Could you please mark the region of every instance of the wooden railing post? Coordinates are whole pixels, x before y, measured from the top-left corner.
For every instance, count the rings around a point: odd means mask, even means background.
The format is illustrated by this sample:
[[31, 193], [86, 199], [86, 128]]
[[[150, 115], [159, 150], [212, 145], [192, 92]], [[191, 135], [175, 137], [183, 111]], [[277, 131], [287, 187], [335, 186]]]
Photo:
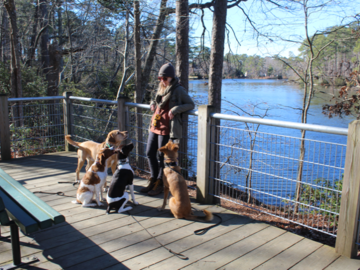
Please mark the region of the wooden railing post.
[[11, 158], [10, 136], [9, 122], [8, 105], [8, 96], [5, 94], [0, 94], [0, 130], [1, 150], [1, 159], [4, 160], [10, 160]]
[[127, 115], [125, 103], [129, 99], [125, 96], [120, 96], [118, 99], [118, 106], [117, 111], [118, 115], [118, 127], [120, 131], [126, 131], [127, 129], [127, 125], [126, 121], [127, 119]]
[[360, 164], [360, 121], [356, 120], [351, 122], [349, 125], [348, 132], [346, 156], [342, 190], [340, 211], [337, 236], [335, 249], [338, 254], [351, 258], [355, 258], [357, 255], [357, 247], [356, 242], [359, 237], [358, 231], [360, 204], [360, 172], [359, 168]]
[[[73, 107], [72, 102], [69, 97], [72, 96], [72, 92], [64, 92], [63, 95], [65, 98], [63, 101], [63, 107], [64, 127], [64, 135], [73, 135]], [[75, 151], [76, 149], [75, 147], [71, 145], [65, 140], [65, 151]]]
[[215, 108], [211, 106], [207, 105], [200, 105], [198, 109], [198, 138], [197, 161], [197, 176], [196, 180], [197, 186], [197, 195], [196, 200], [201, 203], [209, 204], [213, 203], [214, 197], [209, 193], [213, 193], [213, 189], [214, 185], [213, 180], [213, 171], [211, 168], [210, 159], [211, 161], [212, 145], [210, 144], [211, 136], [211, 120], [209, 114], [215, 110]]

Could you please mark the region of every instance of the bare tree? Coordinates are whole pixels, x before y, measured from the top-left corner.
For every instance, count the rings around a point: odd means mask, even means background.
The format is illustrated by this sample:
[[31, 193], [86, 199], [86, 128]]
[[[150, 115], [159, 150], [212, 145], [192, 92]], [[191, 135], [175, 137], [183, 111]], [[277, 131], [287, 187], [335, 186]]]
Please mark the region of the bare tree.
[[[14, 0], [7, 0], [3, 2], [9, 16], [10, 26], [10, 36], [11, 44], [10, 48], [11, 52], [11, 62], [10, 66], [11, 70], [11, 96], [19, 98], [23, 96], [21, 81], [21, 54], [19, 38], [18, 33], [17, 21], [17, 17], [15, 5]], [[13, 117], [18, 120], [14, 122], [17, 126], [21, 126], [23, 121], [23, 117], [22, 102], [13, 108]]]
[[[49, 73], [48, 75], [50, 64], [49, 47], [49, 40], [48, 29], [49, 21], [48, 4], [46, 0], [40, 0], [39, 5], [40, 3], [41, 21], [41, 28], [43, 28], [43, 30], [41, 36], [40, 46], [41, 50], [41, 64], [43, 72], [46, 77], [46, 79], [49, 83]], [[53, 95], [52, 91], [48, 88], [48, 94], [47, 92], [48, 97]]]
[[[324, 35], [324, 31], [317, 31], [312, 36], [309, 32], [309, 24], [310, 16], [315, 14], [315, 11], [319, 11], [326, 8], [331, 1], [317, 1], [313, 3], [307, 0], [300, 1], [290, 1], [299, 7], [303, 14], [304, 26], [304, 31], [305, 41], [297, 41], [286, 39], [286, 41], [294, 43], [295, 42], [307, 47], [309, 52], [304, 58], [305, 69], [298, 69], [282, 57], [277, 56], [276, 59], [280, 60], [287, 66], [292, 69], [299, 78], [303, 84], [303, 95], [301, 113], [301, 123], [307, 123], [309, 108], [310, 110], [311, 101], [314, 96], [315, 91], [314, 84], [314, 73], [313, 69], [314, 61], [318, 58], [322, 51], [336, 40], [331, 40], [318, 49], [314, 44], [318, 36]], [[305, 156], [305, 140], [306, 131], [302, 129], [300, 139], [300, 153], [297, 174], [297, 180], [294, 212], [298, 212], [299, 208], [299, 202], [301, 196], [304, 160]], [[336, 29], [340, 29], [344, 26], [341, 26]]]
[[[142, 78], [141, 69], [141, 51], [140, 28], [140, 1], [136, 0], [134, 2], [134, 42], [135, 46], [134, 47], [135, 51], [134, 55], [135, 59], [135, 92], [134, 101], [137, 103], [142, 103], [143, 95], [141, 85]], [[136, 108], [136, 122], [138, 127], [141, 127], [136, 129], [136, 133], [137, 143], [136, 142], [137, 157], [143, 156], [144, 149], [142, 141], [143, 141], [143, 132], [142, 127], [143, 125], [142, 112], [141, 108]], [[139, 167], [140, 157], [137, 161]]]
[[146, 92], [146, 91], [151, 72], [151, 70], [156, 53], [156, 48], [159, 41], [160, 35], [162, 31], [164, 25], [165, 19], [168, 14], [168, 10], [166, 8], [167, 0], [161, 0], [160, 9], [160, 13], [157, 21], [152, 35], [150, 44], [144, 66], [142, 72], [142, 78], [141, 89], [143, 96]]

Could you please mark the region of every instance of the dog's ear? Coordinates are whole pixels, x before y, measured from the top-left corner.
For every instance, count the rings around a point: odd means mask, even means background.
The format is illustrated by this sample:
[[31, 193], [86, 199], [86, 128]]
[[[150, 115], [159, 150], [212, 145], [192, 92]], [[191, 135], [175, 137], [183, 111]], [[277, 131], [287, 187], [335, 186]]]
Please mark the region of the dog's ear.
[[162, 147], [157, 150], [164, 153], [165, 153], [166, 149], [167, 150], [166, 146], [162, 146]]
[[172, 149], [175, 153], [176, 152], [179, 150], [179, 144], [176, 144], [176, 143], [172, 145]]
[[101, 154], [100, 153], [98, 157], [99, 159], [99, 163], [102, 165], [106, 164], [104, 163], [105, 161], [105, 155], [106, 154], [102, 153]]
[[134, 144], [132, 142], [128, 144], [130, 148], [129, 152], [133, 150], [134, 146]]
[[116, 132], [110, 132], [107, 139], [109, 143], [115, 144], [116, 142], [115, 138]]

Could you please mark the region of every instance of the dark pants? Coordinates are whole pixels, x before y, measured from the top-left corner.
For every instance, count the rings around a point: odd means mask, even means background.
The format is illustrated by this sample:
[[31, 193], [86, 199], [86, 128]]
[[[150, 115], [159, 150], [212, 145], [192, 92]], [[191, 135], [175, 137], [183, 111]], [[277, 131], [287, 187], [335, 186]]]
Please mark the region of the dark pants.
[[163, 175], [164, 163], [164, 154], [161, 152], [159, 152], [159, 161], [161, 162], [158, 162], [158, 149], [166, 144], [169, 140], [169, 135], [164, 135], [164, 136], [156, 134], [150, 131], [149, 130], [149, 135], [147, 144], [146, 153], [148, 159], [151, 175], [153, 178], [162, 180]]

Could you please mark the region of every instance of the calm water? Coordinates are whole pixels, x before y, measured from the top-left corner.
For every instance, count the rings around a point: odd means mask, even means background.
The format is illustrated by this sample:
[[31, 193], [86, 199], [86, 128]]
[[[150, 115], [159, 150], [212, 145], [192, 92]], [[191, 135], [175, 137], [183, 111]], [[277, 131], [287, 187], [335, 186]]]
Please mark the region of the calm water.
[[[249, 116], [232, 106], [228, 101], [237, 105], [237, 106], [250, 113], [254, 112], [254, 104], [258, 104], [259, 108], [269, 108], [268, 115], [265, 119], [271, 119], [295, 122], [301, 123], [301, 115], [298, 109], [302, 107], [303, 90], [299, 85], [285, 83], [281, 80], [263, 80], [241, 79], [224, 79], [222, 87], [222, 112], [228, 114], [236, 114], [232, 111], [237, 111], [243, 116]], [[330, 94], [325, 94], [317, 92], [315, 96], [312, 100], [308, 116], [308, 123], [313, 124], [338, 127], [347, 128], [349, 123], [354, 120], [354, 117], [346, 116], [342, 118], [335, 117], [330, 119], [322, 113], [322, 106], [330, 101], [331, 96], [329, 95], [334, 93], [334, 89], [319, 88], [319, 90], [327, 92]], [[205, 80], [194, 80], [189, 82], [189, 91], [197, 104], [207, 104], [208, 86]], [[307, 132], [307, 137], [309, 138], [346, 144], [346, 136], [334, 136], [327, 134]], [[301, 132], [298, 130], [287, 130], [264, 126], [259, 128], [263, 131], [277, 131], [284, 134], [299, 137]], [[264, 115], [264, 110], [257, 109], [255, 112], [260, 115]]]
[[[258, 131], [256, 142], [253, 147], [252, 165], [253, 172], [252, 179], [253, 195], [259, 200], [269, 204], [282, 204], [285, 197], [290, 197], [294, 194], [299, 152], [299, 140], [290, 137], [300, 137], [300, 131], [261, 125]], [[302, 103], [303, 91], [300, 86], [286, 83], [280, 80], [225, 79], [222, 85], [222, 113], [249, 116], [240, 110], [253, 114], [264, 115], [265, 109], [268, 109], [268, 114], [264, 119], [271, 119], [295, 122], [300, 122], [300, 110]], [[325, 179], [330, 181], [332, 186], [341, 177], [346, 148], [346, 136], [335, 135], [312, 132], [306, 132], [306, 138], [313, 140], [306, 143], [305, 165], [303, 172], [303, 183], [315, 183], [315, 179]], [[220, 160], [224, 165], [220, 173], [222, 179], [243, 191], [247, 186], [246, 177], [249, 171], [251, 140], [255, 134], [247, 132], [244, 125], [239, 123], [221, 121], [221, 137]], [[331, 96], [327, 94], [317, 93], [312, 100], [307, 123], [346, 128], [354, 117], [334, 118], [330, 119], [322, 113], [322, 105], [329, 102]], [[197, 80], [189, 82], [189, 92], [197, 104], [207, 104], [208, 87], [205, 80]], [[333, 89], [319, 89], [328, 93], [333, 94]], [[338, 145], [316, 142], [323, 141], [338, 144]], [[249, 129], [255, 129], [256, 125], [249, 125]], [[277, 135], [283, 135], [288, 137], [283, 137]], [[225, 145], [231, 145], [231, 148]]]

